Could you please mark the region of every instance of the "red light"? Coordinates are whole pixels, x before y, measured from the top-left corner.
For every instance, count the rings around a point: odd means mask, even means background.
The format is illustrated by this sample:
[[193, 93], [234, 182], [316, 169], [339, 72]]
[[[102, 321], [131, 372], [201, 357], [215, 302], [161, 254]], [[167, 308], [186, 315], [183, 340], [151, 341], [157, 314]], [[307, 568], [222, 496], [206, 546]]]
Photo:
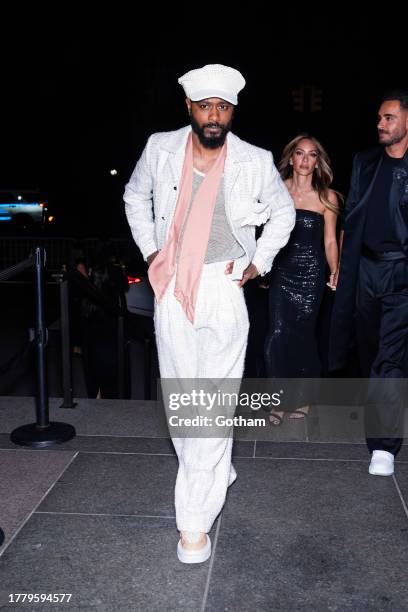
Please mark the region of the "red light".
[[130, 284], [135, 284], [143, 282], [141, 281], [143, 280], [139, 277], [135, 277], [129, 276], [127, 277], [129, 285]]

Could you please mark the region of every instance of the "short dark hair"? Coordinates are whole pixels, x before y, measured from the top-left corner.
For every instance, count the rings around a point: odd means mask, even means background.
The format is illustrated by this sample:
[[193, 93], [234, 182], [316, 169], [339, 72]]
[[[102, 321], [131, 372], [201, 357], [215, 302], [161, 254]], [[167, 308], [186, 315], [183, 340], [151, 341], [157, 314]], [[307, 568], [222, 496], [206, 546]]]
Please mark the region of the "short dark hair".
[[408, 89], [395, 89], [386, 91], [382, 97], [381, 102], [393, 100], [398, 100], [402, 108], [408, 111]]

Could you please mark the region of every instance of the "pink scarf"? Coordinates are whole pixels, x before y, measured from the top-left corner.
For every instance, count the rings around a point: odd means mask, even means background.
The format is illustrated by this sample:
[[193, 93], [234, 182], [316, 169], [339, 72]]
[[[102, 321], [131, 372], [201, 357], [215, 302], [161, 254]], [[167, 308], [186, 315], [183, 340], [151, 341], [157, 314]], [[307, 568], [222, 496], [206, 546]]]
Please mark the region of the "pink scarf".
[[[184, 310], [188, 319], [193, 323], [200, 279], [208, 243], [217, 194], [223, 171], [226, 155], [226, 144], [224, 144], [213, 166], [205, 176], [198, 189], [191, 207], [181, 243], [174, 294]], [[160, 303], [174, 274], [176, 266], [176, 258], [179, 241], [192, 195], [193, 173], [193, 153], [192, 136], [190, 132], [187, 143], [178, 199], [172, 223], [166, 243], [155, 258], [148, 270], [148, 276], [158, 302]]]

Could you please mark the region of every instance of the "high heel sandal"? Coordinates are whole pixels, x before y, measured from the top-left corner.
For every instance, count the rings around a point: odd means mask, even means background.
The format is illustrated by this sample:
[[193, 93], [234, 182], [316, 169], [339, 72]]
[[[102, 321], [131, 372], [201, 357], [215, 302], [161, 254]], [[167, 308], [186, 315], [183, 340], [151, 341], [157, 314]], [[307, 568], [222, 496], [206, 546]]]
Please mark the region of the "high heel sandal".
[[291, 414], [289, 418], [293, 420], [300, 419], [302, 419], [308, 416], [310, 408], [310, 406], [306, 405], [308, 406], [303, 406], [297, 409]]
[[271, 411], [269, 414], [269, 421], [271, 425], [275, 426], [279, 426], [283, 423], [284, 414], [283, 412], [279, 412]]

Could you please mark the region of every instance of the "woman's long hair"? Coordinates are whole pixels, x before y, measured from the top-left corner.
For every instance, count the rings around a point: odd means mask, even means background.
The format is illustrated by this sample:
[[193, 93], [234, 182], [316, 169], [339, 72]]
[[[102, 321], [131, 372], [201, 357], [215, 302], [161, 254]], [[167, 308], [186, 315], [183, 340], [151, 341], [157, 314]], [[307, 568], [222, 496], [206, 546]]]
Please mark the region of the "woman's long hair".
[[[293, 177], [293, 167], [290, 162], [294, 152], [298, 146], [299, 142], [305, 139], [310, 140], [317, 150], [317, 164], [312, 177], [312, 187], [318, 194], [319, 199], [325, 207], [338, 215], [341, 208], [333, 204], [328, 200], [329, 189], [333, 179], [333, 173], [330, 164], [330, 160], [325, 150], [321, 144], [316, 138], [311, 136], [306, 133], [302, 133], [289, 142], [284, 149], [281, 160], [278, 165], [278, 168], [282, 179], [285, 180]], [[343, 195], [333, 189], [343, 203], [344, 200]]]

